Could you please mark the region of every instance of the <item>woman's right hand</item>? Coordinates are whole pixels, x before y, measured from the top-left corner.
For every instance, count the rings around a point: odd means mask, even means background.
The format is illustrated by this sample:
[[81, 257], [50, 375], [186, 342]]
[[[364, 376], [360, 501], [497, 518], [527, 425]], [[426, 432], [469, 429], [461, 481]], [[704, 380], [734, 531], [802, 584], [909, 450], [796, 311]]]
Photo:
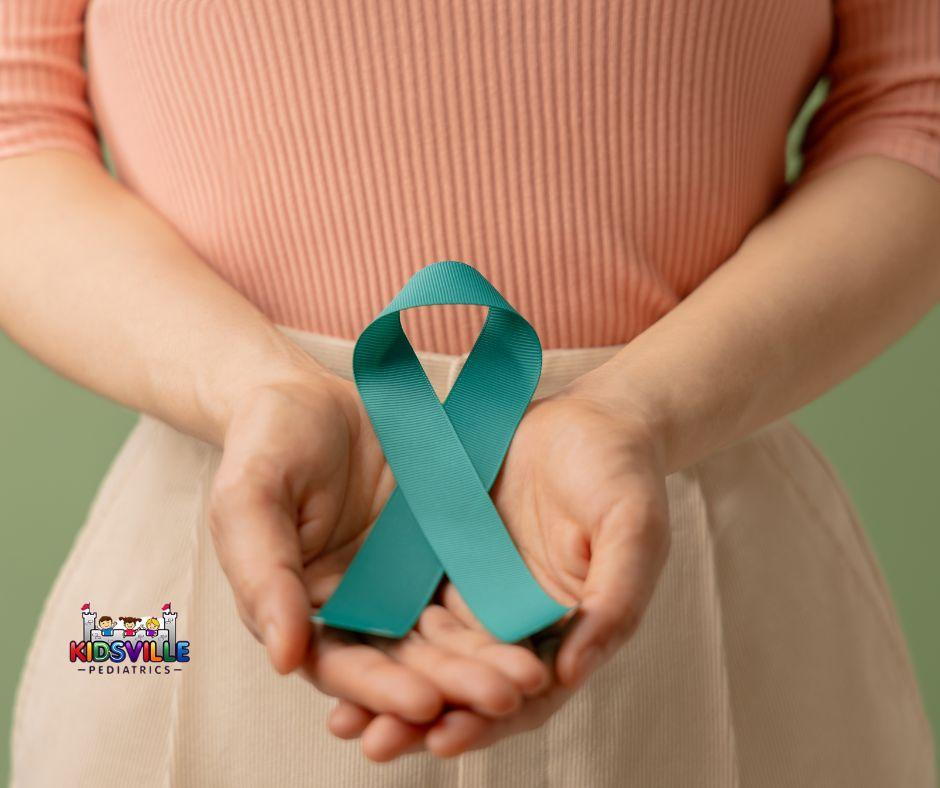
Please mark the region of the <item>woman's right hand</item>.
[[[496, 718], [518, 709], [524, 695], [540, 690], [548, 680], [547, 669], [526, 648], [490, 643], [468, 627], [437, 639], [413, 633], [401, 641], [367, 640], [325, 628], [314, 629], [309, 617], [329, 597], [396, 484], [354, 384], [328, 372], [304, 370], [303, 374], [253, 389], [233, 407], [226, 426], [222, 459], [214, 480], [210, 500], [210, 526], [219, 560], [233, 589], [239, 614], [251, 633], [263, 643], [277, 672], [287, 673], [299, 668], [323, 692], [352, 702], [375, 713], [388, 712], [417, 724], [433, 721], [447, 704], [466, 707]], [[380, 734], [363, 743], [367, 754], [380, 758], [387, 745]]]

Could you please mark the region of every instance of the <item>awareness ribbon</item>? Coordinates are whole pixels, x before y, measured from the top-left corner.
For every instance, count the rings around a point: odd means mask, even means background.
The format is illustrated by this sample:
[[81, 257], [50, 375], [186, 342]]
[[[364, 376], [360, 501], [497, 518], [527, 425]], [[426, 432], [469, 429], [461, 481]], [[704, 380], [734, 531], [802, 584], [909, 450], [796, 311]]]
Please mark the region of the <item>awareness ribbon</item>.
[[[533, 395], [541, 373], [542, 348], [535, 330], [476, 269], [457, 260], [435, 262], [418, 271], [379, 315], [361, 333], [354, 348], [353, 369], [355, 381], [397, 485], [342, 578], [340, 584], [312, 619], [333, 627], [397, 638], [409, 633], [446, 573], [484, 628], [503, 642], [516, 642], [552, 624], [570, 610], [546, 595], [521, 558], [489, 495], [513, 435]], [[443, 405], [437, 397], [401, 325], [401, 310], [444, 303], [488, 306], [486, 321]]]

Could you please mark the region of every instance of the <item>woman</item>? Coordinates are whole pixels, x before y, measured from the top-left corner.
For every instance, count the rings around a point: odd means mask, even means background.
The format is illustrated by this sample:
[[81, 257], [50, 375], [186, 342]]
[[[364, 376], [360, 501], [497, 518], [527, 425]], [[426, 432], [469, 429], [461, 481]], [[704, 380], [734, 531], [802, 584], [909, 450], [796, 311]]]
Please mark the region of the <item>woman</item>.
[[[211, 785], [906, 785], [932, 785], [932, 744], [896, 616], [853, 509], [831, 467], [785, 416], [842, 380], [907, 331], [937, 301], [940, 285], [940, 15], [934, 0], [676, 3], [301, 2], [297, 0], [8, 0], [0, 6], [0, 321], [13, 338], [59, 372], [144, 414], [113, 464], [47, 602], [22, 678], [15, 718], [13, 784], [104, 783]], [[516, 645], [497, 644], [478, 628], [452, 587], [444, 587], [410, 636], [393, 644], [311, 629], [309, 613], [327, 598], [394, 483], [349, 376], [355, 336], [417, 268], [443, 258], [472, 262], [536, 327], [547, 350], [539, 395], [518, 429], [492, 497], [542, 587], [580, 611], [559, 636]], [[63, 659], [62, 640], [86, 598], [133, 609], [179, 598], [177, 637], [191, 641], [191, 662], [166, 677], [89, 678]], [[474, 308], [432, 308], [405, 320], [438, 393], [449, 390], [480, 323]], [[832, 88], [805, 141], [806, 169], [794, 188], [785, 188], [782, 153], [790, 121], [821, 73]], [[95, 132], [106, 138], [118, 179], [103, 168]], [[110, 692], [104, 681], [134, 681], [133, 692]]]

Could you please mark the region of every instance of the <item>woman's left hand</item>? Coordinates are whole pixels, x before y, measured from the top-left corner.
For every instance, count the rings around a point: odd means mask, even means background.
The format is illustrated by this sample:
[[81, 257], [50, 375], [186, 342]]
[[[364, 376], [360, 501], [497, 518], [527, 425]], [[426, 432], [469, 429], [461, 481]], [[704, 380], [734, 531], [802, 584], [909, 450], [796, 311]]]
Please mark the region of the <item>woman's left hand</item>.
[[[341, 703], [330, 718], [330, 730], [343, 737], [373, 736], [378, 729], [389, 744], [381, 760], [424, 747], [443, 758], [488, 745], [505, 736], [540, 726], [595, 669], [607, 661], [635, 630], [652, 593], [669, 549], [669, 527], [662, 443], [648, 421], [628, 406], [616, 407], [576, 384], [561, 392], [533, 402], [519, 426], [492, 491], [494, 502], [524, 559], [543, 588], [561, 603], [578, 606], [564, 633], [554, 661], [555, 679], [546, 691], [526, 700], [520, 711], [495, 721], [465, 709], [447, 710], [432, 725], [410, 725], [390, 715], [373, 715], [348, 703]], [[447, 584], [442, 593], [443, 608], [425, 611], [417, 631], [425, 638], [446, 643], [448, 625], [473, 624], [480, 628], [454, 586]]]

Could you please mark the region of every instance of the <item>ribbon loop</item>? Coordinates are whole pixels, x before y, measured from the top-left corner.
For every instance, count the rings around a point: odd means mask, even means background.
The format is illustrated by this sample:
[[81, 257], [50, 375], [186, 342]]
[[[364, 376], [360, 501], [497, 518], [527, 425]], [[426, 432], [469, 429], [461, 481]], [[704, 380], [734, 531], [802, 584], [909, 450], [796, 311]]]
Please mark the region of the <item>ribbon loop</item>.
[[[541, 344], [534, 329], [475, 268], [457, 261], [440, 261], [419, 270], [392, 301], [360, 335], [354, 348], [353, 367], [356, 385], [398, 484], [336, 589], [314, 618], [334, 627], [401, 638], [413, 627], [445, 572], [481, 623], [497, 638], [514, 643], [555, 622], [569, 610], [545, 594], [523, 561], [488, 495], [514, 433], [534, 393], [541, 371]], [[469, 304], [489, 307], [487, 319], [443, 405], [439, 400], [401, 326], [400, 312], [409, 308], [441, 304]]]

